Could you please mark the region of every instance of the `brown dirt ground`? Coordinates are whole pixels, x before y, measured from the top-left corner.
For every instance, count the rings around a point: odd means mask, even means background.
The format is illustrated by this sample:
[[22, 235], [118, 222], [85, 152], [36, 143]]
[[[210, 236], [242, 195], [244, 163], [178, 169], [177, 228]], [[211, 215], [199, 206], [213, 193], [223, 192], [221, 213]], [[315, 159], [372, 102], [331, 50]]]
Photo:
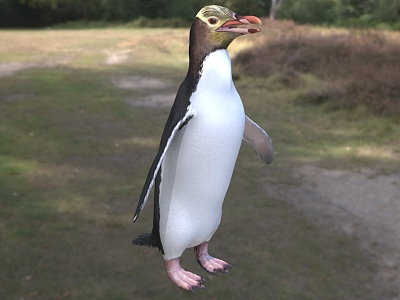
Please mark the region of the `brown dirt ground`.
[[[173, 102], [175, 98], [176, 92], [175, 87], [169, 83], [155, 78], [135, 76], [121, 76], [110, 78], [113, 85], [119, 88], [132, 91], [133, 93], [132, 97], [126, 99], [127, 102], [134, 106], [143, 106], [157, 108], [162, 108], [171, 107]], [[138, 100], [134, 93], [139, 91], [144, 92], [146, 96], [143, 96], [142, 100]]]
[[358, 171], [348, 170], [328, 170], [309, 165], [305, 166], [293, 170], [294, 181], [301, 182], [297, 185], [292, 185], [285, 183], [272, 184], [264, 187], [264, 191], [274, 197], [285, 201], [299, 210], [319, 225], [336, 230], [340, 230], [352, 235], [357, 239], [361, 247], [371, 253], [375, 258], [379, 267], [379, 271], [376, 277], [376, 287], [395, 286], [399, 295], [392, 300], [400, 300], [400, 173], [388, 175], [380, 175], [370, 169], [363, 169]]
[[0, 78], [5, 77], [11, 76], [18, 72], [31, 68], [48, 68], [55, 67], [59, 65], [67, 64], [69, 60], [68, 56], [63, 58], [56, 59], [52, 59], [47, 61], [39, 62], [16, 62], [0, 63]]

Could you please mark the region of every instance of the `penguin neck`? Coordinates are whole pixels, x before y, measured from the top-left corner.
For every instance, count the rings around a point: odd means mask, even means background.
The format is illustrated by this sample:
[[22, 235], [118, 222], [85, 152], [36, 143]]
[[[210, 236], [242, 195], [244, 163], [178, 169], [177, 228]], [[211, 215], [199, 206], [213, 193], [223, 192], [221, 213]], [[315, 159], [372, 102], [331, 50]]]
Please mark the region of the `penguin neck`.
[[201, 75], [204, 61], [210, 54], [219, 49], [227, 49], [230, 42], [223, 47], [217, 44], [212, 42], [209, 37], [209, 29], [207, 25], [197, 17], [196, 17], [192, 24], [190, 31], [189, 59], [189, 63], [188, 76], [197, 81]]
[[216, 88], [214, 89], [220, 90], [224, 89], [226, 90], [230, 90], [233, 84], [232, 79], [231, 64], [231, 60], [227, 49], [218, 49], [205, 57], [202, 68], [200, 78], [199, 80], [207, 82], [208, 89]]

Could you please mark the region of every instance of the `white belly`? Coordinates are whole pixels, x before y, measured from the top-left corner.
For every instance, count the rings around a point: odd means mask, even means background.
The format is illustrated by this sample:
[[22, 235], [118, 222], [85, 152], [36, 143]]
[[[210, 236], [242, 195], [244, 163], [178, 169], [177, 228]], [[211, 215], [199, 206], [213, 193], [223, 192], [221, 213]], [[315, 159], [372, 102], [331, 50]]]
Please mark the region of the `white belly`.
[[243, 136], [245, 121], [245, 114], [241, 100], [231, 80], [230, 59], [226, 50], [217, 50], [206, 59], [203, 65], [203, 74], [198, 84], [196, 92], [191, 96], [191, 103], [197, 113], [183, 129], [178, 132], [169, 148], [162, 165], [162, 177], [160, 189], [160, 235], [165, 254], [164, 259], [169, 260], [180, 256], [186, 248], [192, 247], [210, 239], [218, 227], [221, 219], [223, 201], [229, 185]]

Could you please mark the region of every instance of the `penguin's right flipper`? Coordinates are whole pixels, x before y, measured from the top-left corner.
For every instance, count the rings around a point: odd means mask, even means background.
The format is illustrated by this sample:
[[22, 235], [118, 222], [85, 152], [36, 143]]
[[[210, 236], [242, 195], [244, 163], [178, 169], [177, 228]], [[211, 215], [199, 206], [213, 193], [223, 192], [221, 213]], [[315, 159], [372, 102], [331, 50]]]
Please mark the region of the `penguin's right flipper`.
[[160, 168], [169, 147], [178, 130], [182, 129], [189, 121], [193, 117], [195, 113], [194, 107], [191, 105], [186, 106], [186, 111], [182, 109], [177, 111], [176, 113], [171, 112], [169, 116], [163, 132], [158, 152], [151, 166], [146, 179], [138, 204], [133, 220], [134, 223], [140, 214], [148, 199], [151, 190], [154, 184], [156, 176]]
[[273, 162], [274, 156], [274, 149], [272, 141], [266, 132], [257, 124], [248, 117], [246, 115], [244, 135], [243, 139], [253, 145], [253, 146], [260, 156], [263, 161], [268, 164]]

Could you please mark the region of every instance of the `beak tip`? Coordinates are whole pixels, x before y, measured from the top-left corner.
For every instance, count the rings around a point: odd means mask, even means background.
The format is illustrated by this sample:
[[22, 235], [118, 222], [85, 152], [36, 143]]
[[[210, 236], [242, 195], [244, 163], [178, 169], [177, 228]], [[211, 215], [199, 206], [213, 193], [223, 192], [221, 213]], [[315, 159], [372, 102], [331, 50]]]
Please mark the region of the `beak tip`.
[[262, 24], [262, 22], [260, 18], [256, 17], [254, 17], [255, 19], [255, 24], [263, 25]]
[[257, 24], [262, 25], [262, 23], [261, 19], [255, 16], [246, 16], [242, 18], [246, 19], [250, 24]]

